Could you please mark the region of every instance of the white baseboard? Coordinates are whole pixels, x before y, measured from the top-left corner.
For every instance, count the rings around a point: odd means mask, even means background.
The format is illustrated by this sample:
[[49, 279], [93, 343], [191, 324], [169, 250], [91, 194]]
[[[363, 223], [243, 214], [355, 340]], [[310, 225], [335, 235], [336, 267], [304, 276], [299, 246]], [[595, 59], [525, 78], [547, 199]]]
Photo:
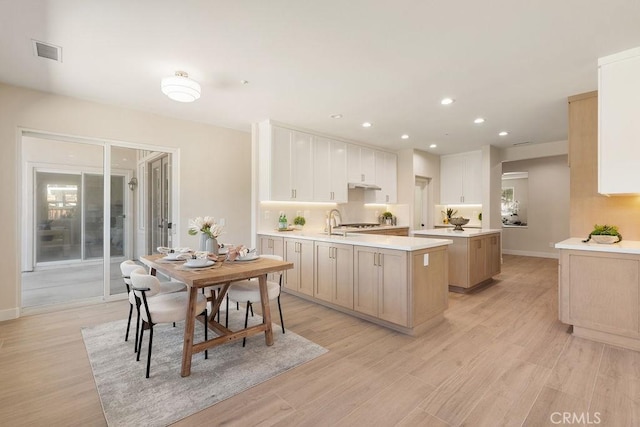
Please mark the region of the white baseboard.
[[3, 321], [15, 319], [19, 318], [20, 312], [19, 308], [11, 308], [13, 309], [0, 310], [0, 321]]
[[527, 251], [513, 250], [503, 249], [502, 252], [503, 254], [523, 256], [540, 257], [544, 258], [548, 258], [559, 259], [559, 253], [539, 252], [531, 251]]

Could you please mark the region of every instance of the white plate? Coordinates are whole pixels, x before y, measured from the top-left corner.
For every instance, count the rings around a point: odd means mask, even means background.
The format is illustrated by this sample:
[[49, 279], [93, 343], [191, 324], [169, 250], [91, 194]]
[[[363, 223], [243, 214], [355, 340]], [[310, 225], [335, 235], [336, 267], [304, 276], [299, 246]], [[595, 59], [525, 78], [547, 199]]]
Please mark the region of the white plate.
[[184, 259], [178, 258], [171, 258], [167, 256], [164, 257], [160, 259], [163, 259], [161, 260], [170, 261], [184, 261]]
[[208, 267], [214, 265], [215, 262], [213, 260], [209, 260], [206, 264], [202, 265], [189, 265], [187, 260], [184, 265], [186, 267], [195, 268], [199, 268]]
[[259, 258], [259, 255], [255, 254], [251, 254], [244, 256], [246, 257], [239, 257], [234, 260], [236, 261], [251, 261], [255, 260]]
[[229, 248], [227, 247], [223, 247], [225, 248], [219, 248], [218, 250], [218, 254], [221, 255], [227, 254], [229, 252]]

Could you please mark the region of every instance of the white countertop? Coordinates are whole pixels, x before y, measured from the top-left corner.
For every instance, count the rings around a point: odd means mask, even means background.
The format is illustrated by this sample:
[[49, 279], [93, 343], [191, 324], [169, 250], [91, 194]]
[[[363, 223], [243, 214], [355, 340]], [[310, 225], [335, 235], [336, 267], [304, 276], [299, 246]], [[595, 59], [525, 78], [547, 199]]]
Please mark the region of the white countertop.
[[462, 237], [469, 238], [477, 236], [497, 233], [501, 233], [502, 230], [498, 229], [487, 229], [485, 228], [481, 229], [465, 228], [461, 231], [457, 231], [452, 229], [444, 229], [440, 228], [438, 229], [418, 230], [413, 232], [413, 236], [441, 236], [445, 238], [448, 237]]
[[409, 225], [381, 225], [380, 226], [368, 228], [364, 228], [350, 227], [340, 226], [333, 228], [338, 232], [344, 232], [342, 231], [351, 232], [364, 232], [373, 233], [377, 230], [381, 231], [393, 229], [398, 229], [409, 228]]
[[618, 243], [610, 244], [601, 244], [590, 241], [585, 243], [583, 238], [570, 238], [555, 244], [555, 248], [560, 249], [565, 249], [604, 252], [617, 253], [640, 254], [640, 241], [632, 241], [624, 240]]
[[329, 236], [325, 233], [300, 231], [288, 231], [284, 232], [274, 231], [263, 231], [256, 234], [279, 237], [303, 239], [326, 242], [331, 242], [361, 246], [390, 249], [409, 251], [414, 251], [453, 244], [453, 240], [423, 238], [369, 234], [347, 233], [346, 237], [341, 235], [333, 235]]

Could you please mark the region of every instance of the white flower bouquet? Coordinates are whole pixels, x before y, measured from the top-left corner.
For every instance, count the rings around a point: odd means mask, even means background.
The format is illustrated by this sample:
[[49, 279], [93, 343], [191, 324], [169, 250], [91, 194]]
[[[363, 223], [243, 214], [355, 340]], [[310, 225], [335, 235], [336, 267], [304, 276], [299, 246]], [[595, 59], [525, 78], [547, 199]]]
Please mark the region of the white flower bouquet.
[[206, 235], [210, 238], [217, 238], [222, 232], [224, 227], [216, 223], [214, 218], [209, 216], [199, 217], [189, 220], [189, 224], [188, 233], [191, 235], [196, 235], [200, 232]]

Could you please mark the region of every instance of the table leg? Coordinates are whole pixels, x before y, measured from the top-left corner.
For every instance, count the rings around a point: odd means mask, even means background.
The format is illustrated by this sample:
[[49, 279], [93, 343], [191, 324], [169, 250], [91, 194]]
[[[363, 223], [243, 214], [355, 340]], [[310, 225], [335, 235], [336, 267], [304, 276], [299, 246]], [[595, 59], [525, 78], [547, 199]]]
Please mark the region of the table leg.
[[196, 313], [195, 314], [198, 288], [191, 286], [189, 289], [189, 300], [185, 322], [182, 362], [181, 376], [185, 377], [190, 375], [192, 359], [194, 334]]
[[269, 346], [273, 345], [274, 342], [273, 337], [272, 325], [269, 300], [268, 296], [267, 277], [266, 274], [258, 277], [259, 282], [259, 286], [261, 299], [261, 303], [263, 318], [263, 322], [265, 325], [265, 337], [266, 345]]

